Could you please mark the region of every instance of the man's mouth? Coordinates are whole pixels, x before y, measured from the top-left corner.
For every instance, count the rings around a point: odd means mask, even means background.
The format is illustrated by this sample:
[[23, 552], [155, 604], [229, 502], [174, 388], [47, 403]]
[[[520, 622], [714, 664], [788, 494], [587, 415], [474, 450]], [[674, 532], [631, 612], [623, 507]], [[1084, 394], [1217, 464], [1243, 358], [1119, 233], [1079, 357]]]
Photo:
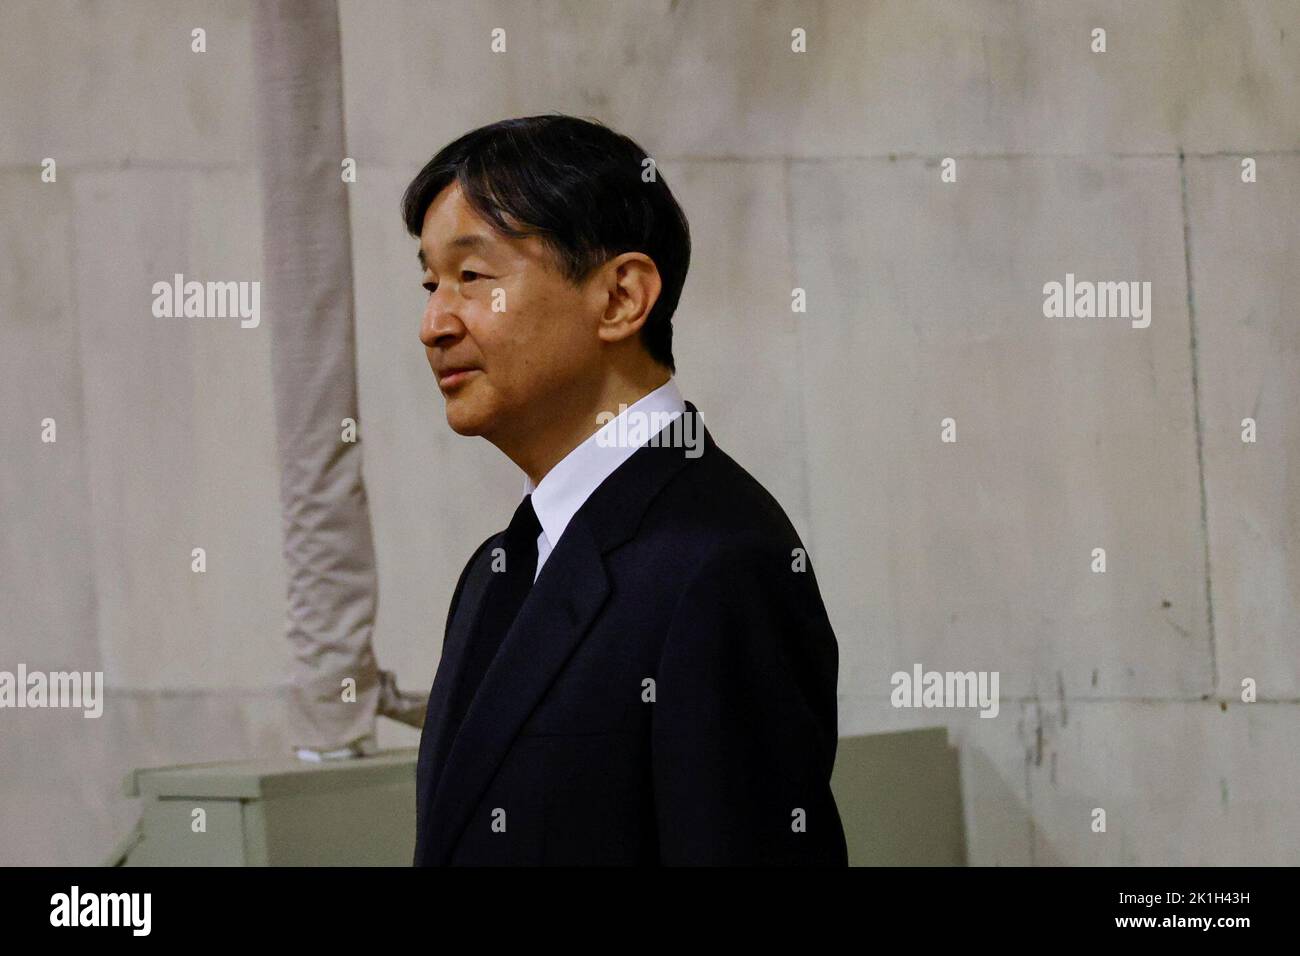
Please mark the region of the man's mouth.
[[451, 367], [438, 372], [438, 385], [444, 390], [458, 387], [474, 374], [480, 372], [480, 369], [471, 367]]

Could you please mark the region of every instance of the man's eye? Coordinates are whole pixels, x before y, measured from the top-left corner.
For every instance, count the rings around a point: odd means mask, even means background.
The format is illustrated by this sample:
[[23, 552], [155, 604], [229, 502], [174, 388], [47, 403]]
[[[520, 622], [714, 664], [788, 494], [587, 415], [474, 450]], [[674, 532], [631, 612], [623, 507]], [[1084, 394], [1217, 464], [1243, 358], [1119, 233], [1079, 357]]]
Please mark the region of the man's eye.
[[473, 271], [466, 270], [461, 273], [463, 281], [469, 282], [481, 278], [485, 278], [483, 275]]

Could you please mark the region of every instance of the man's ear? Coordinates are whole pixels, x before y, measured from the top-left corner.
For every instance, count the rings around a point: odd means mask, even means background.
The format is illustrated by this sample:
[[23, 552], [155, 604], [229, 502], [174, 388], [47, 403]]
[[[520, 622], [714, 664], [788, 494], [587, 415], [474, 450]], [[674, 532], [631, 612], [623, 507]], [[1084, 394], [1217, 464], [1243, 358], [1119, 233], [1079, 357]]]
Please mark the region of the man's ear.
[[602, 267], [602, 287], [609, 297], [598, 328], [598, 334], [602, 341], [610, 343], [618, 342], [638, 334], [648, 317], [661, 292], [662, 282], [657, 267], [651, 258], [640, 252], [627, 252], [613, 258]]

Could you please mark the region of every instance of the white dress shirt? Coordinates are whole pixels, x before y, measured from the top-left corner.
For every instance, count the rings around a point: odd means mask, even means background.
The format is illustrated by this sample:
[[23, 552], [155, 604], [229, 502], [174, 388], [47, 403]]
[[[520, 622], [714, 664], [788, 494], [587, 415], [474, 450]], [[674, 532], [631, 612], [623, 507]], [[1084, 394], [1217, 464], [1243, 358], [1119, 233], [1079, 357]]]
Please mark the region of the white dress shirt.
[[533, 507], [542, 529], [537, 538], [538, 559], [534, 581], [572, 518], [598, 486], [639, 448], [646, 444], [658, 429], [646, 429], [645, 438], [637, 444], [617, 442], [616, 438], [625, 426], [623, 420], [633, 415], [648, 415], [651, 422], [669, 423], [685, 412], [685, 403], [674, 379], [671, 379], [630, 406], [575, 448], [551, 469], [537, 486], [525, 475], [524, 496], [531, 493]]

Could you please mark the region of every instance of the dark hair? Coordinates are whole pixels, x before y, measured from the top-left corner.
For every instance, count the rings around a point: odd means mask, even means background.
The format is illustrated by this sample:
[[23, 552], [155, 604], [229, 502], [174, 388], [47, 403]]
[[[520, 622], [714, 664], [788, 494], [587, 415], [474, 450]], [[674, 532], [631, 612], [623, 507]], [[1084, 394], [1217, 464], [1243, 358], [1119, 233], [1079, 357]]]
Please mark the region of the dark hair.
[[641, 330], [641, 339], [650, 356], [674, 372], [671, 323], [689, 267], [690, 241], [688, 220], [656, 167], [652, 181], [642, 181], [646, 153], [632, 139], [595, 122], [557, 113], [504, 120], [466, 133], [440, 150], [409, 184], [402, 198], [402, 215], [409, 234], [419, 238], [428, 206], [455, 179], [469, 204], [501, 233], [516, 239], [536, 234], [549, 247], [566, 279], [575, 285], [613, 256], [630, 251], [642, 252], [653, 260], [661, 276], [662, 290]]

